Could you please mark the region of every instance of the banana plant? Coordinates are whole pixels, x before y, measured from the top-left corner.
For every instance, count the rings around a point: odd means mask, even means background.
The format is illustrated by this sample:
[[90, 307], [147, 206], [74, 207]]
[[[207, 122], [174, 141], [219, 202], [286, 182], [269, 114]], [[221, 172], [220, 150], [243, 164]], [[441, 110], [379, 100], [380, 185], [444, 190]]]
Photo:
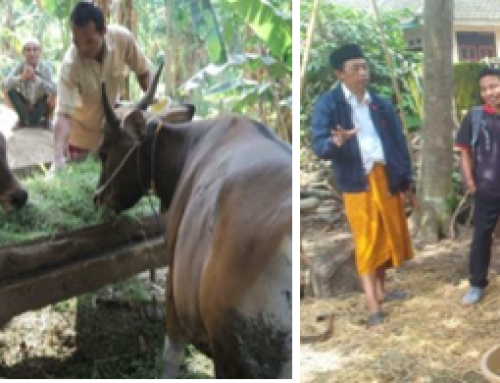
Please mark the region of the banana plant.
[[214, 0], [215, 10], [219, 13], [223, 35], [226, 39], [226, 46], [230, 51], [227, 56], [227, 62], [220, 64], [210, 63], [196, 73], [182, 85], [181, 91], [186, 93], [203, 91], [203, 101], [208, 101], [215, 105], [219, 104], [221, 110], [250, 114], [276, 128], [277, 132], [287, 139], [291, 136], [291, 54], [292, 47], [291, 34], [291, 17], [268, 0]]
[[190, 6], [193, 19], [193, 23], [198, 34], [205, 42], [206, 48], [210, 56], [212, 62], [220, 64], [226, 61], [227, 57], [225, 44], [221, 34], [220, 27], [215, 13], [210, 0], [190, 0]]
[[72, 10], [78, 1], [79, 0], [37, 0], [41, 8], [47, 14], [52, 17], [56, 19], [59, 26], [60, 35], [62, 39], [61, 53], [65, 51], [69, 47], [70, 43], [70, 23], [69, 18]]
[[267, 0], [221, 0], [222, 3], [238, 15], [243, 21], [247, 23], [258, 37], [262, 40], [272, 56], [283, 62], [290, 71], [292, 70], [292, 21], [291, 16], [286, 14], [275, 7], [272, 3]]

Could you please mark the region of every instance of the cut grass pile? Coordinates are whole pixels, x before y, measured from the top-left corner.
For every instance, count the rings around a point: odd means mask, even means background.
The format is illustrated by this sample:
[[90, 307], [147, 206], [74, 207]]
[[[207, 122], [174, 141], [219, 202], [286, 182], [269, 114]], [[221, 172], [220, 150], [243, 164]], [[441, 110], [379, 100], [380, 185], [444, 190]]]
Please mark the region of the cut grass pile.
[[[115, 219], [116, 215], [110, 211], [95, 209], [93, 201], [93, 194], [96, 188], [100, 171], [100, 165], [94, 158], [89, 158], [85, 162], [69, 164], [66, 169], [51, 178], [47, 177], [46, 172], [38, 173], [21, 181], [29, 196], [27, 204], [21, 210], [7, 212], [0, 209], [0, 246], [10, 245], [45, 236], [49, 236]], [[140, 217], [152, 214], [150, 204], [147, 198], [143, 198], [135, 207], [121, 215], [133, 217]], [[156, 210], [159, 210], [159, 200], [155, 197], [153, 201]]]

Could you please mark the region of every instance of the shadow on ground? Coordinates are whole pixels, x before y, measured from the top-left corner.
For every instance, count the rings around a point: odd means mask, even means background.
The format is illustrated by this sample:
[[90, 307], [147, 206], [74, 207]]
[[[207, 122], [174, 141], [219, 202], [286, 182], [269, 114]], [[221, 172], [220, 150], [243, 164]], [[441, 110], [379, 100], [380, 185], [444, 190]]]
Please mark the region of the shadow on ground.
[[[36, 318], [22, 319], [22, 324], [8, 327], [0, 339], [0, 377], [11, 378], [159, 378], [161, 374], [161, 356], [164, 338], [164, 316], [153, 310], [151, 303], [139, 303], [108, 301], [96, 302], [95, 296], [89, 295], [43, 309], [46, 313]], [[187, 350], [187, 359], [182, 371], [182, 378], [212, 378], [214, 373], [210, 371], [210, 362], [197, 353], [192, 347]], [[40, 332], [40, 326], [45, 328]]]

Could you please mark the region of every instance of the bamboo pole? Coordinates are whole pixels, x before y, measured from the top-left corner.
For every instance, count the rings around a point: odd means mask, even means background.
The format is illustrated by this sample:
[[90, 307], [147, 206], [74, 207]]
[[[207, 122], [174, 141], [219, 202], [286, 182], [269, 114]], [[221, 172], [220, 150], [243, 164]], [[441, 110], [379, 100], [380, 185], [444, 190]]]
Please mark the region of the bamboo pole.
[[403, 107], [403, 100], [399, 85], [397, 81], [393, 62], [387, 44], [382, 26], [382, 22], [380, 16], [378, 6], [376, 0], [372, 0], [373, 7], [376, 19], [376, 21], [380, 34], [382, 45], [384, 52], [386, 61], [390, 71], [390, 75], [392, 84], [396, 95], [397, 101], [400, 106], [399, 110], [400, 116], [403, 126], [405, 132], [409, 131], [408, 130], [407, 124]]
[[316, 22], [317, 13], [319, 6], [320, 0], [315, 0], [313, 6], [311, 14], [311, 20], [308, 26], [307, 38], [303, 56], [302, 59], [302, 64], [300, 78], [300, 98], [302, 99], [303, 95], [303, 91], [305, 84], [305, 73], [306, 75], [308, 61], [312, 39]]

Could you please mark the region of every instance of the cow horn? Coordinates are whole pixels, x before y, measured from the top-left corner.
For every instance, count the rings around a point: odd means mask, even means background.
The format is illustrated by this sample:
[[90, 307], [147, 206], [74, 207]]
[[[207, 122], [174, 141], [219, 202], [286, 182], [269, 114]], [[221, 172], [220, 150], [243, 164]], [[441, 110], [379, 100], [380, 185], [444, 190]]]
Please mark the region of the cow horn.
[[109, 102], [107, 95], [105, 83], [103, 81], [102, 86], [102, 100], [103, 102], [105, 115], [108, 126], [115, 128], [119, 127], [120, 123], [119, 119], [117, 117], [114, 112], [114, 111]]
[[147, 108], [151, 103], [153, 99], [159, 80], [164, 63], [162, 62], [158, 68], [156, 72], [153, 80], [149, 88], [144, 96], [142, 100], [140, 100], [137, 104], [137, 108], [141, 110], [146, 110]]

